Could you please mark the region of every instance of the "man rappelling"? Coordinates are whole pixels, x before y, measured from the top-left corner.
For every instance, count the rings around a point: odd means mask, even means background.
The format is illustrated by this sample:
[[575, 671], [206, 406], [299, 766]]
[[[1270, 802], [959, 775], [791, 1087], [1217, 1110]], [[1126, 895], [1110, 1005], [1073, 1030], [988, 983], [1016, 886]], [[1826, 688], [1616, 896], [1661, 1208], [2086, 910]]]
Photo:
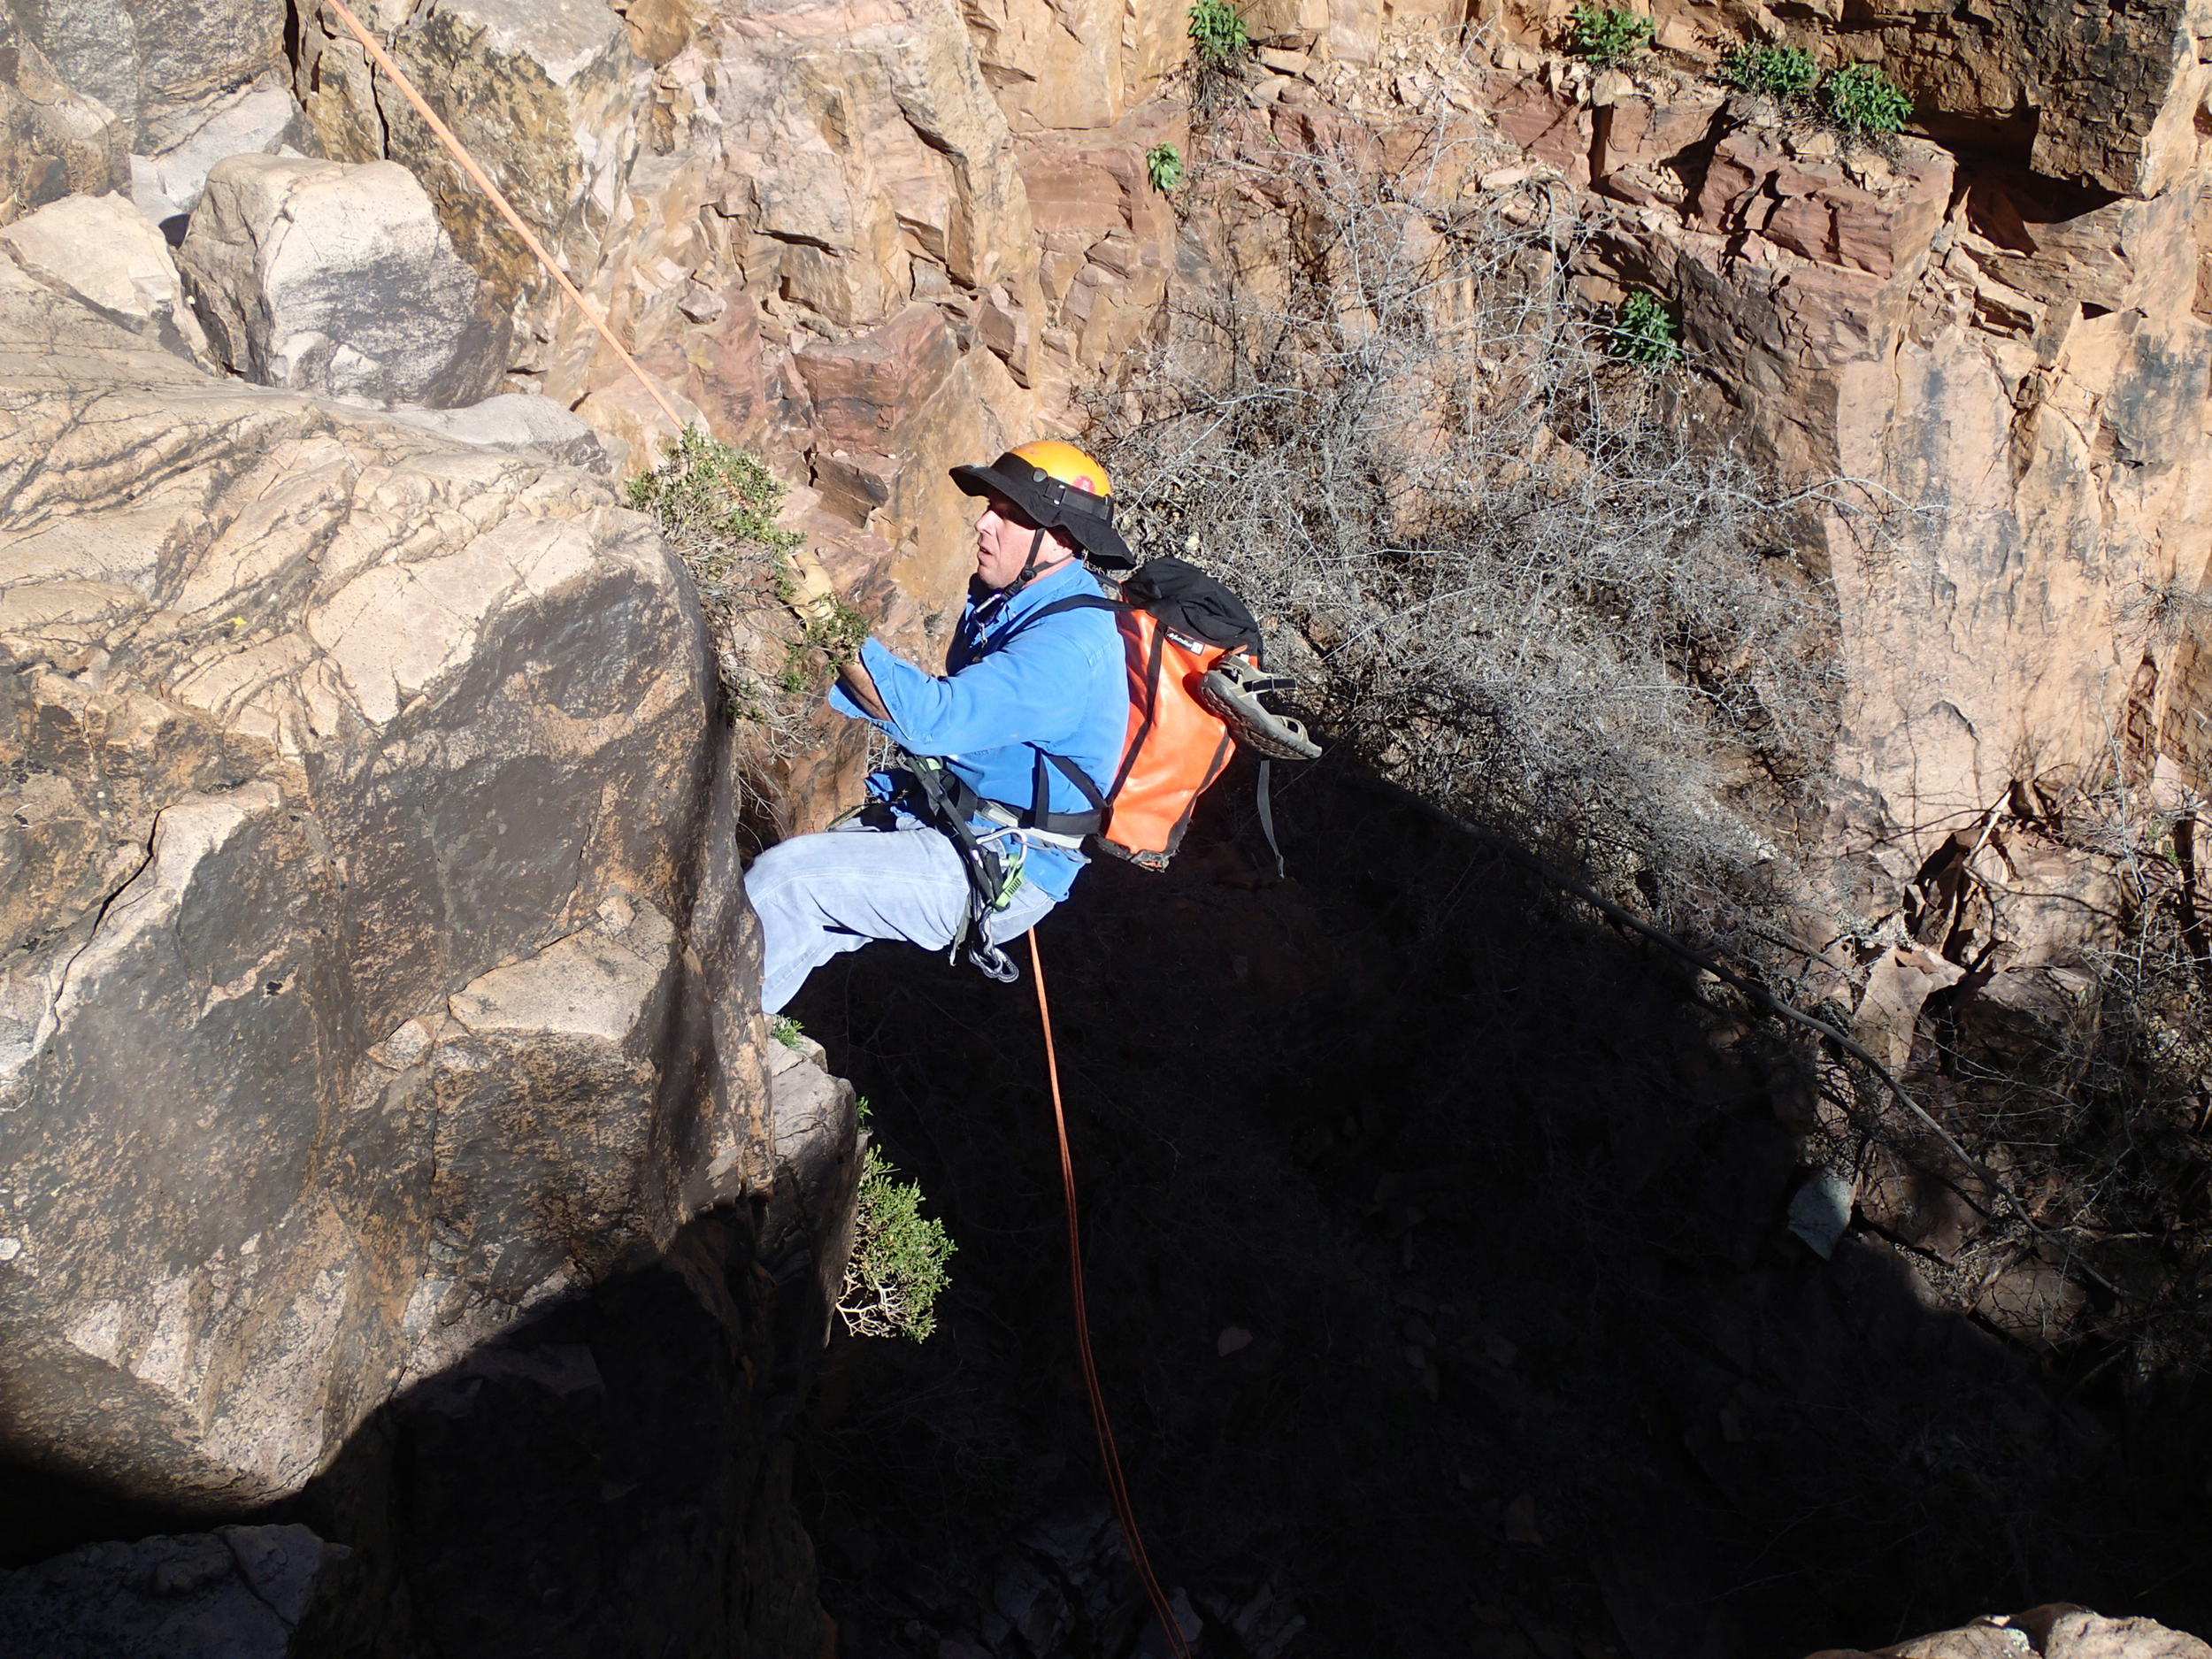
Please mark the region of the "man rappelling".
[[[1082, 838], [1102, 826], [1102, 804], [1121, 759], [1131, 707], [1121, 634], [1082, 554], [1126, 566], [1129, 550], [1114, 527], [1111, 486], [1099, 464], [1071, 443], [1043, 440], [1021, 445], [987, 465], [953, 468], [957, 487], [986, 503], [976, 522], [976, 572], [941, 677], [906, 662], [871, 635], [841, 671], [829, 701], [842, 715], [869, 720], [908, 752], [911, 764], [871, 776], [867, 806], [828, 831], [789, 839], [763, 854], [746, 876], [746, 889], [764, 928], [763, 1010], [780, 1011], [816, 966], [877, 938], [957, 952], [964, 942], [972, 960], [998, 979], [1014, 977], [1000, 945], [1026, 931], [1066, 896], [1083, 864]], [[806, 587], [826, 596], [826, 581], [814, 575]]]

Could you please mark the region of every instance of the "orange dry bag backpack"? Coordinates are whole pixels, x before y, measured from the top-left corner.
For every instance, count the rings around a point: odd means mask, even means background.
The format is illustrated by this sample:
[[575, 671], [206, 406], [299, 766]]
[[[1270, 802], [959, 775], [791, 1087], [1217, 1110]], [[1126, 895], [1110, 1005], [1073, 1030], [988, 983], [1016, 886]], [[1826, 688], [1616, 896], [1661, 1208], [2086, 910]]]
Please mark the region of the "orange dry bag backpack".
[[[1079, 595], [1037, 611], [1037, 620], [1064, 610], [1106, 606], [1115, 611], [1125, 649], [1131, 706], [1122, 758], [1114, 782], [1102, 795], [1081, 769], [1056, 754], [1046, 757], [1102, 813], [1102, 826], [1091, 838], [1099, 849], [1152, 870], [1165, 869], [1188, 827], [1196, 798], [1223, 773], [1240, 741], [1266, 757], [1311, 758], [1320, 754], [1296, 722], [1262, 708], [1259, 696], [1292, 683], [1260, 674], [1261, 632], [1244, 603], [1226, 587], [1181, 559], [1161, 557], [1141, 566], [1122, 583], [1118, 601]], [[1258, 798], [1261, 824], [1281, 870], [1269, 804], [1269, 762], [1262, 759]]]

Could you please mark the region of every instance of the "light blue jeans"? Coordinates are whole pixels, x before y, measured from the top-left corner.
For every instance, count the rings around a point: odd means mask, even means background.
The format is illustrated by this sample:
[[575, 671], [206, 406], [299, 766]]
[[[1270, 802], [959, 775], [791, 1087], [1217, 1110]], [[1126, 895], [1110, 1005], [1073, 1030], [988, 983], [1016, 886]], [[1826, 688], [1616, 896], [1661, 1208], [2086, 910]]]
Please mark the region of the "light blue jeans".
[[[827, 832], [795, 837], [764, 852], [745, 876], [745, 890], [761, 922], [764, 935], [763, 1010], [780, 1012], [817, 966], [877, 939], [899, 940], [941, 952], [949, 949], [966, 911], [971, 887], [958, 854], [945, 834], [925, 826], [877, 831], [855, 821]], [[1023, 884], [1006, 909], [992, 918], [989, 931], [995, 943], [1014, 941], [1052, 909], [1055, 902], [1032, 884]]]

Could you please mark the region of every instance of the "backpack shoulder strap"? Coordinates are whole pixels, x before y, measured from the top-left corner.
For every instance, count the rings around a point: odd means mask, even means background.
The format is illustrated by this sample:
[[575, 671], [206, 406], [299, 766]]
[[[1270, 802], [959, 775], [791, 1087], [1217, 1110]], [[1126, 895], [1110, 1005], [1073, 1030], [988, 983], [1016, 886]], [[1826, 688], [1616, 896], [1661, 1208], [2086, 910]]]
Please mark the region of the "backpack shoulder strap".
[[1135, 609], [1126, 602], [1096, 595], [1074, 595], [1053, 602], [1024, 617], [1018, 624], [996, 643], [995, 649], [1002, 649], [1013, 639], [1037, 624], [1055, 616], [1080, 610], [1095, 609], [1118, 612]]

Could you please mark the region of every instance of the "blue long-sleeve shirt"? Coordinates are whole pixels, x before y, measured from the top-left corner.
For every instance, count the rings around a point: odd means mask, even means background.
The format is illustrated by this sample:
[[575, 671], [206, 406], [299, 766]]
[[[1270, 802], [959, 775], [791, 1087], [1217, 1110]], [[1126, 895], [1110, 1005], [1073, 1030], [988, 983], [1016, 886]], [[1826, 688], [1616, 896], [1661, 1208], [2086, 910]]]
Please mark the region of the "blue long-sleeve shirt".
[[[830, 691], [831, 706], [849, 717], [869, 719], [915, 756], [940, 757], [980, 796], [1025, 810], [1033, 803], [1037, 752], [1058, 755], [1078, 765], [1105, 793], [1119, 764], [1130, 708], [1124, 652], [1111, 611], [1083, 607], [1024, 626], [1042, 608], [1072, 595], [1099, 594], [1097, 583], [1078, 561], [1033, 580], [1010, 599], [970, 596], [949, 652], [945, 676], [932, 675], [899, 657], [871, 636], [859, 654], [891, 718], [875, 721], [837, 685]], [[1064, 899], [1086, 859], [1072, 850], [1037, 845], [1027, 853], [1025, 878], [1056, 900]], [[1048, 810], [1058, 813], [1092, 810], [1076, 786], [1048, 764]], [[894, 787], [887, 774], [878, 773], [869, 782], [879, 796]]]

